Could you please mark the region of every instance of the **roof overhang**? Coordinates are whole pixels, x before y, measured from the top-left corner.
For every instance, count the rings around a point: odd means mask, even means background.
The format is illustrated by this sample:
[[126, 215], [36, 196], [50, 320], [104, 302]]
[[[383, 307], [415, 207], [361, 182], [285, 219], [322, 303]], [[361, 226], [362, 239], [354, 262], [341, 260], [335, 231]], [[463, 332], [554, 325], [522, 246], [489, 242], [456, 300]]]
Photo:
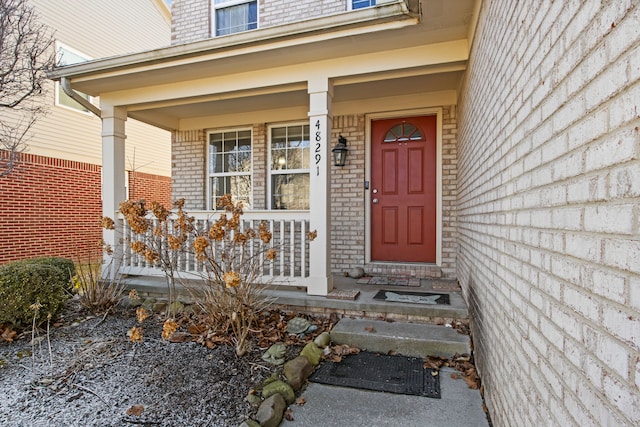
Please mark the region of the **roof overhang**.
[[[74, 89], [126, 107], [131, 117], [169, 129], [177, 128], [179, 120], [210, 114], [230, 113], [246, 107], [248, 98], [254, 108], [298, 105], [306, 95], [306, 77], [324, 65], [338, 71], [329, 76], [340, 89], [336, 91], [336, 99], [346, 102], [373, 93], [377, 95], [417, 86], [443, 90], [455, 89], [468, 58], [469, 32], [472, 27], [475, 0], [423, 0], [421, 4], [416, 0], [378, 0], [379, 6], [289, 24], [127, 55], [94, 60], [53, 70], [49, 75], [53, 80], [68, 79]], [[257, 78], [266, 68], [278, 77], [278, 69], [290, 72], [282, 81]], [[413, 55], [421, 58], [405, 58], [401, 55]], [[377, 88], [372, 93], [371, 84], [375, 82]], [[242, 85], [243, 77], [248, 82]]]

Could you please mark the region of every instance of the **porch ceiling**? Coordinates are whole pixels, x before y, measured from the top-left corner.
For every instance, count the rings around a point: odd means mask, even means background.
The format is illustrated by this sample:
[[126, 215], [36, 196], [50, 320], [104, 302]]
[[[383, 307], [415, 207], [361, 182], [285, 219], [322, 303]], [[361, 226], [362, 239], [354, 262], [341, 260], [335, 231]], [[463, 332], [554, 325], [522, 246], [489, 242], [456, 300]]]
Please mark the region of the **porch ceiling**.
[[[250, 111], [258, 111], [301, 107], [308, 110], [309, 97], [305, 86], [296, 89], [266, 94], [258, 94], [236, 95], [228, 99], [196, 100], [184, 104], [155, 107], [143, 107], [131, 112], [131, 116], [140, 119], [149, 118], [157, 116], [179, 120], [190, 118], [243, 113]], [[433, 92], [451, 90], [456, 90], [462, 75], [462, 71], [453, 71], [443, 73], [394, 78], [379, 80], [372, 80], [356, 83], [336, 84], [333, 101], [337, 104], [346, 102], [363, 101], [374, 98], [409, 95], [419, 92]]]

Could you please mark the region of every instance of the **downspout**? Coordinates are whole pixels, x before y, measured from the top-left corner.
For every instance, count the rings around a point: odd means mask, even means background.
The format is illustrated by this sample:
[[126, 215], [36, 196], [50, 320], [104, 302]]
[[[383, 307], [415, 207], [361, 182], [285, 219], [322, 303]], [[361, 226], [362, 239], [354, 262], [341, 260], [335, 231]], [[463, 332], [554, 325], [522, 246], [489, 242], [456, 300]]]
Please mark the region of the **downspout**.
[[65, 77], [61, 77], [60, 83], [64, 92], [70, 97], [84, 107], [96, 115], [96, 116], [101, 117], [101, 110], [93, 104], [73, 90], [71, 87], [70, 81]]

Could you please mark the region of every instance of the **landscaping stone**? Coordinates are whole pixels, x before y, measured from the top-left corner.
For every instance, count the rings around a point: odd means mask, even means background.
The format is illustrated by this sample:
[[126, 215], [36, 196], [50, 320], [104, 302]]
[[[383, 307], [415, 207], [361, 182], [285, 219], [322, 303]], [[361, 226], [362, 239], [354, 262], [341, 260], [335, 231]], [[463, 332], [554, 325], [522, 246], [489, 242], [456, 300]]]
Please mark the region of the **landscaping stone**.
[[170, 313], [179, 313], [183, 312], [185, 307], [184, 304], [179, 301], [174, 301], [169, 305], [168, 309]]
[[306, 357], [310, 362], [313, 366], [317, 366], [320, 363], [323, 353], [314, 342], [309, 342], [303, 349], [299, 355]]
[[261, 427], [260, 423], [250, 419], [248, 419], [241, 424], [240, 427]]
[[121, 300], [120, 305], [125, 308], [135, 308], [142, 305], [143, 302], [140, 298], [132, 299], [129, 296], [125, 296], [121, 298]]
[[248, 402], [253, 405], [260, 405], [262, 402], [262, 398], [254, 393], [249, 393], [245, 399]]
[[164, 311], [167, 307], [167, 302], [165, 301], [158, 300], [153, 304], [152, 309], [152, 311], [158, 313], [160, 313]]
[[287, 405], [284, 399], [280, 394], [276, 393], [271, 396], [267, 399], [263, 401], [258, 410], [255, 418], [259, 423], [261, 427], [276, 427], [280, 424], [285, 409]]
[[273, 372], [270, 376], [264, 379], [260, 385], [256, 387], [256, 390], [260, 391], [264, 389], [265, 386], [271, 383], [280, 380], [279, 375], [277, 372]]
[[330, 335], [328, 332], [323, 332], [315, 338], [314, 343], [317, 347], [321, 348], [325, 348], [326, 347], [330, 344], [331, 340]]
[[292, 387], [288, 384], [283, 381], [279, 380], [266, 385], [262, 391], [262, 396], [266, 399], [272, 396], [277, 393], [281, 395], [285, 400], [288, 404], [292, 404], [295, 400], [295, 393]]
[[307, 357], [299, 356], [298, 357], [287, 362], [283, 368], [283, 373], [289, 385], [296, 391], [300, 390], [306, 379], [310, 376], [314, 369], [313, 366]]
[[147, 310], [151, 312], [155, 311], [154, 310], [154, 306], [156, 302], [156, 299], [154, 298], [147, 298], [142, 302], [141, 306]]

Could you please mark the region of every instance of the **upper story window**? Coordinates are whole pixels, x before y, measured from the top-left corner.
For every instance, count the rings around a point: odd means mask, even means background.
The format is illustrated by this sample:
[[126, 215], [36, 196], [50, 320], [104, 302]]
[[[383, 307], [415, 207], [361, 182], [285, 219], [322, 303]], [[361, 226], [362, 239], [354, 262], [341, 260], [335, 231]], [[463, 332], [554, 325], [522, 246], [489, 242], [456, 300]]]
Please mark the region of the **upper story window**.
[[[87, 61], [91, 58], [59, 42], [56, 42], [56, 59], [57, 65], [61, 66], [70, 65]], [[55, 95], [56, 95], [55, 104], [84, 112], [89, 112], [89, 110], [75, 101], [64, 92], [60, 84], [56, 82]], [[91, 101], [91, 96], [78, 92], [81, 96], [90, 101]]]
[[374, 6], [376, 5], [376, 0], [350, 0], [351, 2], [351, 9], [356, 10], [354, 9], [359, 9]]
[[309, 124], [294, 124], [270, 128], [270, 178], [271, 209], [283, 209], [304, 210], [309, 209], [309, 187], [310, 183], [309, 168]]
[[256, 29], [258, 24], [258, 13], [257, 0], [213, 0], [213, 21], [214, 29], [213, 33], [217, 36], [226, 35], [249, 30]]
[[250, 209], [252, 205], [252, 181], [251, 177], [252, 169], [252, 140], [251, 129], [240, 129], [208, 133], [208, 180], [209, 208], [215, 211], [219, 198], [226, 194], [231, 194], [234, 202], [241, 201], [245, 209]]

